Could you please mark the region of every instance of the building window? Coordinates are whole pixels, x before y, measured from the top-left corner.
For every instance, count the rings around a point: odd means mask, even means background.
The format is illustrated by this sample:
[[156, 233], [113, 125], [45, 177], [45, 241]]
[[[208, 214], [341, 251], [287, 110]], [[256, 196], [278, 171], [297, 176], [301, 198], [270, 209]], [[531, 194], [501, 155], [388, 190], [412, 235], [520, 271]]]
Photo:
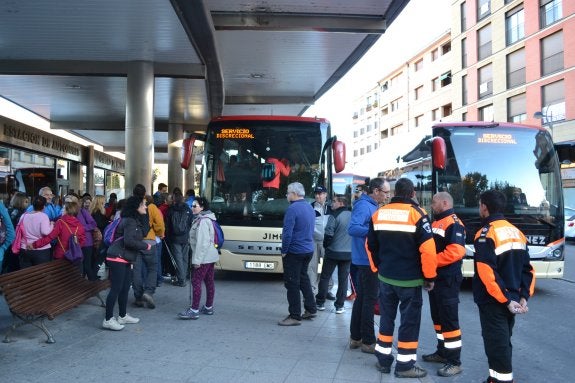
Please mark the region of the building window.
[[398, 110], [400, 106], [400, 102], [401, 98], [399, 98], [391, 102], [391, 111], [393, 112]]
[[441, 48], [442, 55], [444, 55], [450, 52], [451, 50], [451, 41], [449, 41], [442, 45]]
[[489, 15], [490, 15], [490, 0], [478, 0], [477, 3], [477, 21], [481, 20]]
[[423, 119], [423, 115], [420, 115], [415, 117], [415, 127], [420, 127], [422, 123]]
[[436, 121], [437, 120], [439, 116], [438, 117], [439, 113], [439, 109], [433, 109], [432, 112], [432, 121]]
[[441, 75], [439, 79], [441, 83], [441, 87], [444, 87], [450, 84], [451, 84], [452, 80], [451, 71], [450, 71]]
[[416, 72], [421, 70], [423, 67], [423, 59], [421, 59], [416, 62], [415, 63], [415, 70]]
[[514, 9], [507, 13], [506, 20], [506, 40], [507, 46], [511, 45], [520, 40], [524, 38], [524, 12], [523, 5]]
[[488, 105], [481, 108], [479, 108], [479, 120], [482, 121], [494, 121], [493, 106], [494, 105]]
[[364, 155], [365, 153], [365, 149], [364, 148], [360, 148], [360, 155]]
[[526, 120], [527, 116], [526, 111], [526, 97], [525, 93], [523, 93], [518, 95], [508, 98], [507, 103], [507, 121], [509, 122], [520, 123]]
[[366, 152], [369, 153], [372, 151], [372, 145], [367, 145], [366, 148]]
[[387, 91], [388, 87], [388, 83], [386, 82], [382, 85], [381, 86], [381, 91], [382, 93], [386, 91]]
[[366, 128], [366, 132], [370, 132], [372, 129], [372, 125], [370, 124], [368, 124]]
[[415, 92], [415, 100], [416, 100], [420, 99], [423, 91], [423, 86], [420, 86], [416, 88], [414, 94]]
[[479, 99], [481, 99], [492, 95], [493, 91], [493, 87], [492, 80], [493, 80], [492, 73], [492, 64], [488, 64], [481, 68], [479, 68], [478, 75], [479, 82], [478, 87], [478, 93]]
[[509, 54], [507, 57], [507, 88], [510, 89], [520, 85], [525, 84], [526, 80], [525, 56], [525, 52], [524, 48], [523, 48]]
[[374, 150], [377, 150], [378, 148], [378, 143], [374, 143]]
[[353, 138], [357, 138], [358, 136], [358, 131], [357, 130], [353, 132]]
[[395, 126], [391, 128], [391, 132], [392, 136], [394, 136], [402, 133], [403, 129], [403, 125], [401, 124], [396, 126]]
[[563, 79], [561, 80], [542, 87], [542, 111], [545, 117], [544, 118], [543, 123], [547, 123], [551, 121], [565, 120], [565, 92]]
[[365, 128], [361, 128], [360, 131], [360, 135], [366, 134], [365, 133]]
[[562, 18], [562, 0], [540, 0], [540, 23], [542, 29], [554, 23]]
[[434, 92], [439, 89], [439, 77], [435, 77], [437, 78], [432, 79], [432, 92]]
[[465, 32], [467, 30], [466, 19], [466, 2], [462, 2], [460, 5], [460, 16], [461, 32]]
[[388, 107], [386, 106], [382, 108], [381, 111], [382, 116], [384, 116], [388, 115], [389, 111]]
[[462, 68], [466, 68], [467, 66], [467, 55], [466, 42], [466, 38], [462, 38], [461, 43], [461, 64]]
[[478, 45], [478, 60], [480, 61], [492, 55], [492, 37], [491, 24], [489, 24], [477, 31]]
[[356, 157], [358, 156], [358, 150], [354, 150], [353, 152], [353, 156]]
[[450, 116], [452, 113], [452, 104], [450, 103], [451, 104], [447, 104], [443, 106], [442, 107], [442, 116], [445, 117]]
[[468, 94], [467, 79], [467, 75], [463, 75], [462, 78], [462, 105], [467, 105], [468, 101]]
[[461, 116], [462, 121], [467, 121], [467, 112], [463, 112], [465, 113], [462, 113], [462, 118]]
[[437, 47], [436, 49], [432, 50], [431, 55], [431, 61], [433, 61], [437, 60], [439, 55], [439, 51]]
[[563, 31], [558, 32], [548, 36], [541, 40], [541, 75], [544, 76], [554, 73], [563, 69], [564, 68], [563, 35]]
[[384, 129], [386, 130], [382, 130], [380, 136], [382, 140], [388, 138], [389, 134], [389, 133], [388, 129]]

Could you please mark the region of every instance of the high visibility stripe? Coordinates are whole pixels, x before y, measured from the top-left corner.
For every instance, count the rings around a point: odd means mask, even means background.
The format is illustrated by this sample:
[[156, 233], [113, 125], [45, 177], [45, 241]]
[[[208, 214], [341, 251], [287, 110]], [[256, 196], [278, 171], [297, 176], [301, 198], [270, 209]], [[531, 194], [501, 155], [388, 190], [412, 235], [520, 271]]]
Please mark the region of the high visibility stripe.
[[397, 359], [398, 362], [402, 362], [404, 363], [417, 360], [417, 355], [415, 354], [398, 354], [396, 359]]
[[381, 346], [378, 344], [376, 344], [375, 349], [375, 351], [385, 355], [391, 355], [392, 351], [392, 348], [390, 347], [385, 347]]
[[437, 335], [437, 339], [443, 341], [444, 339], [444, 338], [443, 334], [439, 333], [435, 334]]
[[432, 230], [433, 234], [438, 235], [442, 237], [445, 237], [445, 230], [444, 230], [440, 228], [432, 228]]
[[373, 256], [368, 246], [367, 237], [364, 243], [364, 244], [364, 245], [370, 266], [372, 272], [377, 273], [378, 271], [378, 270], [377, 266], [373, 260]]
[[398, 341], [398, 346], [397, 344], [398, 349], [402, 349], [400, 348], [407, 349], [417, 349], [418, 345], [418, 342], [416, 341], [410, 342], [406, 342]]
[[416, 231], [416, 226], [414, 225], [393, 224], [383, 223], [379, 223], [375, 224], [374, 222], [374, 230], [377, 231], [395, 231], [411, 233], [415, 233]]
[[524, 250], [526, 249], [526, 245], [525, 243], [515, 242], [510, 242], [500, 245], [495, 248], [495, 254], [498, 255], [510, 250]]
[[449, 338], [460, 337], [461, 335], [461, 331], [462, 330], [458, 329], [456, 330], [455, 330], [447, 332], [443, 332], [443, 334], [445, 338]]
[[378, 340], [385, 343], [392, 343], [393, 341], [393, 336], [391, 335], [378, 334]]
[[494, 378], [501, 382], [512, 382], [513, 380], [513, 373], [498, 373], [497, 371], [490, 369], [489, 371], [490, 377]]
[[460, 340], [456, 340], [458, 341], [445, 341], [444, 343], [444, 347], [448, 349], [454, 349], [461, 348], [462, 346], [462, 341]]

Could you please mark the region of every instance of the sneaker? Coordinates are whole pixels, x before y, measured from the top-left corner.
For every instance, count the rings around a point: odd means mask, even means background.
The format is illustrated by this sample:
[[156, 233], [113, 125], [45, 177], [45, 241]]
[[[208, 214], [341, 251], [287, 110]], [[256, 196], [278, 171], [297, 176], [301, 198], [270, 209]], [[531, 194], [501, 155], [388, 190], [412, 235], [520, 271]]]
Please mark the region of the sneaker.
[[207, 315], [213, 315], [214, 313], [213, 307], [209, 308], [208, 309], [205, 305], [200, 309], [200, 313]]
[[447, 363], [437, 371], [437, 375], [444, 377], [450, 377], [458, 374], [462, 372], [462, 367], [459, 365], [455, 365]]
[[391, 367], [389, 366], [383, 366], [378, 362], [376, 362], [376, 368], [379, 372], [389, 374], [391, 371]]
[[371, 344], [366, 344], [362, 343], [361, 346], [361, 351], [365, 353], [374, 354], [375, 354], [375, 343]]
[[127, 314], [123, 317], [118, 316], [117, 321], [118, 323], [122, 325], [129, 324], [135, 324], [139, 322], [141, 320], [138, 318], [132, 317], [132, 316], [127, 313], [125, 313]]
[[316, 317], [317, 315], [317, 313], [311, 313], [306, 310], [305, 310], [301, 317], [306, 320], [311, 320], [311, 319]]
[[146, 302], [148, 308], [153, 309], [155, 308], [155, 303], [153, 298], [152, 295], [148, 294], [149, 293], [145, 293], [142, 295], [142, 299], [145, 303]]
[[199, 311], [196, 311], [191, 308], [188, 308], [188, 309], [182, 312], [178, 313], [178, 317], [181, 319], [190, 319], [195, 320], [199, 318]]
[[327, 293], [326, 298], [328, 300], [335, 301], [336, 299], [336, 297], [331, 293]]
[[325, 310], [325, 306], [322, 302], [322, 304], [316, 304], [317, 310], [319, 311], [323, 311]]
[[349, 345], [350, 349], [356, 349], [361, 347], [362, 343], [362, 341], [360, 340], [355, 340], [351, 338], [350, 337]]
[[344, 307], [336, 307], [335, 309], [335, 313], [338, 314], [342, 314], [346, 312], [344, 311], [346, 311]]
[[423, 361], [427, 362], [436, 363], [446, 364], [447, 363], [447, 359], [440, 355], [439, 355], [437, 351], [433, 353], [425, 355], [422, 356]]
[[292, 317], [288, 315], [286, 318], [278, 322], [278, 325], [283, 326], [297, 326], [301, 325], [301, 321], [293, 318]]
[[400, 378], [421, 378], [426, 376], [428, 372], [424, 369], [414, 365], [411, 369], [404, 371], [399, 371], [395, 370], [394, 373], [395, 377]]
[[117, 331], [122, 330], [124, 327], [125, 326], [119, 323], [118, 322], [115, 317], [113, 317], [108, 320], [106, 320], [104, 319], [102, 326], [102, 327], [110, 330]]

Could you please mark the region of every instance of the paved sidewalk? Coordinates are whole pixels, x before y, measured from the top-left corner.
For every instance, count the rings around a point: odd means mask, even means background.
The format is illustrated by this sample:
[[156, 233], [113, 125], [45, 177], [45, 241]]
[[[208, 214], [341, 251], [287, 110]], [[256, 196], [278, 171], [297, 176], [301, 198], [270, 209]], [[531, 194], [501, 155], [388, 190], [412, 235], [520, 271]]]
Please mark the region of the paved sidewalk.
[[[44, 332], [32, 326], [24, 326], [15, 331], [13, 344], [0, 343], [0, 382], [41, 382], [45, 383], [86, 382], [161, 382], [165, 383], [202, 382], [395, 382], [478, 382], [486, 376], [487, 367], [482, 348], [474, 350], [466, 346], [481, 340], [478, 331], [479, 323], [474, 321], [475, 333], [464, 330], [464, 373], [454, 378], [440, 378], [435, 375], [436, 365], [419, 362], [430, 374], [424, 379], [397, 379], [390, 375], [380, 373], [374, 368], [375, 356], [349, 349], [348, 344], [351, 302], [346, 302], [346, 314], [335, 314], [328, 300], [325, 312], [318, 312], [318, 318], [295, 327], [280, 327], [276, 322], [287, 315], [287, 302], [281, 276], [237, 273], [217, 273], [214, 316], [201, 315], [199, 320], [178, 320], [175, 314], [187, 307], [189, 300], [189, 285], [184, 288], [165, 285], [159, 288], [155, 296], [157, 307], [153, 310], [130, 306], [128, 312], [141, 319], [140, 324], [128, 325], [123, 331], [115, 332], [101, 329], [104, 311], [96, 298], [46, 323], [56, 339], [56, 344], [46, 344]], [[433, 330], [429, 319], [428, 304], [424, 302], [419, 354], [432, 351], [435, 345]], [[2, 339], [11, 321], [4, 299], [0, 299], [0, 328]], [[461, 294], [467, 311], [472, 304], [469, 290]]]

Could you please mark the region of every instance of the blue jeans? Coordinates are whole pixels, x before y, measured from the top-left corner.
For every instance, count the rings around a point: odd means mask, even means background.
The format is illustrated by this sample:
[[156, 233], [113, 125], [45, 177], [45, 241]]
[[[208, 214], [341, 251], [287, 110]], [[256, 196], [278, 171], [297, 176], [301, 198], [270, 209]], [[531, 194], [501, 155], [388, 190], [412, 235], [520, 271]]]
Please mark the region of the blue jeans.
[[133, 282], [132, 286], [136, 300], [140, 300], [144, 292], [153, 295], [155, 292], [157, 281], [157, 275], [156, 271], [157, 263], [155, 244], [149, 251], [143, 252], [141, 251], [133, 265]]
[[301, 299], [300, 290], [303, 295], [304, 301], [304, 306], [305, 310], [313, 314], [317, 312], [315, 300], [308, 274], [308, 267], [314, 253], [300, 254], [293, 254], [287, 253], [282, 259], [284, 274], [284, 284], [287, 290], [288, 309], [291, 318], [301, 321]]

